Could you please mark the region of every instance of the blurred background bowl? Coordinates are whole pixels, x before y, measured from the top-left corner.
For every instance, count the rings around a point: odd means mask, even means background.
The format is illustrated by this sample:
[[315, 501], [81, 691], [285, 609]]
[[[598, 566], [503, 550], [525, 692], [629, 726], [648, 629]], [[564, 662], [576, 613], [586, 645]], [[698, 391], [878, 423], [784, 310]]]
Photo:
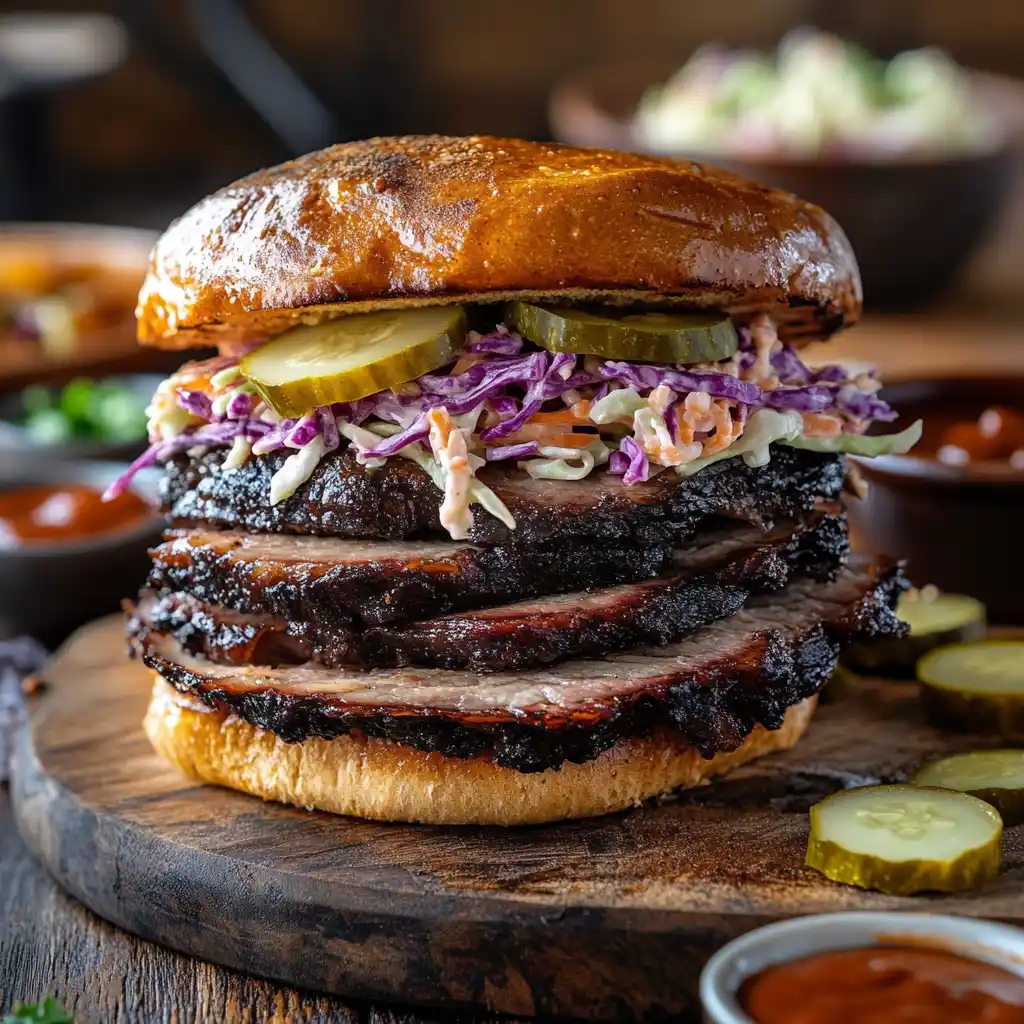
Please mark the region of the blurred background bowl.
[[[127, 431], [123, 413], [117, 417], [119, 423], [111, 422], [119, 411], [103, 405], [89, 413], [106, 429], [88, 432], [94, 436], [65, 436], [59, 431], [47, 437], [46, 432], [32, 429], [27, 425], [26, 390], [11, 391], [0, 395], [0, 451], [20, 451], [27, 457], [47, 458], [56, 455], [63, 459], [95, 459], [131, 461], [147, 447], [145, 409], [163, 378], [160, 374], [124, 374], [98, 379], [78, 378], [92, 392], [116, 390], [121, 403], [131, 402], [133, 431]], [[62, 389], [31, 385], [29, 390], [46, 394], [51, 405], [60, 409]]]
[[136, 340], [134, 310], [137, 294], [145, 275], [156, 232], [128, 227], [52, 223], [32, 224], [9, 223], [0, 226], [0, 298], [7, 318], [12, 303], [54, 296], [69, 288], [102, 293], [96, 301], [99, 308], [76, 323], [72, 338], [57, 344], [46, 344], [6, 327], [0, 328], [0, 389], [7, 391], [36, 381], [61, 382], [80, 375], [151, 370], [155, 372], [172, 369], [176, 362], [173, 354], [140, 348]]
[[1024, 625], [1024, 546], [1021, 542], [1021, 514], [1024, 507], [1024, 469], [1015, 469], [1007, 462], [982, 462], [954, 467], [929, 456], [942, 429], [956, 421], [974, 421], [984, 409], [996, 406], [1024, 410], [1024, 376], [954, 378], [903, 382], [883, 389], [880, 395], [901, 413], [893, 429], [899, 429], [922, 417], [925, 422], [925, 440], [909, 455], [853, 460], [869, 485], [865, 499], [847, 502], [855, 545], [876, 553], [896, 553], [908, 560], [908, 575], [916, 585], [934, 584], [942, 590], [973, 595], [986, 605], [991, 622]]
[[[61, 543], [38, 543], [12, 548], [0, 547], [0, 637], [28, 634], [52, 647], [77, 627], [104, 614], [118, 610], [123, 597], [135, 593], [149, 570], [148, 548], [160, 537], [164, 519], [154, 511], [139, 521], [119, 530]], [[102, 490], [126, 468], [122, 463], [44, 459], [22, 453], [0, 452], [0, 490], [39, 484], [65, 485], [79, 483]], [[139, 474], [131, 488], [152, 506], [156, 501], [156, 485], [159, 472]]]
[[[833, 159], [739, 158], [708, 152], [676, 152], [668, 155], [719, 165], [763, 183], [778, 186], [823, 206], [844, 228], [858, 257], [868, 306], [912, 306], [942, 294], [992, 227], [1009, 193], [1018, 148], [1017, 137], [1024, 119], [1024, 87], [1014, 79], [969, 71], [972, 89], [998, 118], [1005, 129], [1005, 141], [988, 151], [939, 159], [872, 162]], [[565, 78], [550, 94], [549, 117], [555, 139], [572, 144], [644, 151], [646, 147], [634, 130], [632, 120], [642, 96], [650, 87], [667, 80], [675, 68], [646, 62], [603, 66]]]

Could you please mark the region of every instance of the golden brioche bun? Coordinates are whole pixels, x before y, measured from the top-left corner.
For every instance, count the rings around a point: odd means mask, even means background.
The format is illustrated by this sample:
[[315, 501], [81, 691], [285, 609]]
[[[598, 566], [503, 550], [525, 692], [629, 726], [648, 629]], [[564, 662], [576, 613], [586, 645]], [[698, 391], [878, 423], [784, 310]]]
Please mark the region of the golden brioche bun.
[[679, 304], [730, 310], [740, 318], [758, 309], [773, 313], [788, 339], [823, 337], [859, 318], [862, 291], [856, 261], [844, 232], [826, 212], [791, 195], [714, 168], [664, 158], [491, 137], [416, 136], [374, 139], [335, 146], [244, 178], [201, 201], [170, 227], [157, 243], [137, 307], [140, 341], [169, 349], [260, 339], [299, 323], [391, 306], [499, 300], [514, 297]]
[[758, 725], [737, 750], [707, 759], [666, 732], [622, 741], [590, 762], [527, 774], [500, 767], [485, 758], [457, 759], [354, 733], [329, 740], [313, 738], [300, 743], [289, 743], [229, 713], [215, 710], [177, 691], [156, 674], [144, 728], [155, 750], [190, 777], [284, 803], [381, 821], [515, 826], [599, 815], [620, 810], [675, 789], [692, 787], [761, 755], [793, 746], [808, 727], [817, 699], [809, 698], [789, 708], [782, 728], [772, 732]]

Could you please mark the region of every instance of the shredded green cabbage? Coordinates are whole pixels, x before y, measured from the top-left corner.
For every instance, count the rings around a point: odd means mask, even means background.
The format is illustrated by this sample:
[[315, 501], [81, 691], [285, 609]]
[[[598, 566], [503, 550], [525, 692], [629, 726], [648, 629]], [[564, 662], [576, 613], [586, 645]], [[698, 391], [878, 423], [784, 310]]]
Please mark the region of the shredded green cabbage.
[[784, 442], [793, 447], [819, 452], [852, 454], [864, 457], [876, 457], [888, 455], [902, 455], [909, 451], [921, 438], [923, 430], [923, 421], [919, 420], [901, 432], [888, 435], [870, 435], [842, 434], [832, 437], [799, 437]]
[[603, 398], [593, 403], [589, 411], [589, 417], [592, 422], [598, 425], [606, 424], [617, 421], [632, 424], [634, 415], [638, 410], [648, 408], [648, 402], [640, 396], [634, 388], [626, 388], [612, 391]]
[[767, 464], [770, 459], [769, 445], [776, 442], [789, 441], [799, 436], [803, 428], [803, 420], [799, 413], [790, 411], [782, 412], [770, 409], [760, 409], [750, 417], [741, 436], [730, 446], [712, 455], [697, 459], [676, 468], [677, 473], [686, 478], [713, 463], [736, 456], [742, 456], [748, 466], [761, 466]]
[[323, 436], [319, 436], [287, 458], [279, 470], [272, 476], [270, 484], [270, 504], [274, 505], [289, 497], [310, 478], [325, 453]]
[[801, 449], [826, 453], [837, 453], [871, 457], [906, 453], [921, 439], [924, 422], [919, 420], [901, 432], [889, 435], [872, 435], [842, 434], [831, 437], [802, 437], [802, 419], [799, 413], [761, 409], [752, 415], [742, 436], [726, 449], [711, 456], [699, 459], [677, 468], [678, 474], [687, 477], [715, 462], [738, 455], [750, 466], [766, 465], [770, 458], [769, 444], [778, 443]]
[[[595, 466], [595, 458], [589, 449], [573, 450], [573, 457], [580, 460], [579, 465], [570, 465], [565, 457], [532, 459], [520, 464], [533, 479], [579, 480], [585, 478]], [[540, 448], [540, 454], [544, 454], [557, 449]]]

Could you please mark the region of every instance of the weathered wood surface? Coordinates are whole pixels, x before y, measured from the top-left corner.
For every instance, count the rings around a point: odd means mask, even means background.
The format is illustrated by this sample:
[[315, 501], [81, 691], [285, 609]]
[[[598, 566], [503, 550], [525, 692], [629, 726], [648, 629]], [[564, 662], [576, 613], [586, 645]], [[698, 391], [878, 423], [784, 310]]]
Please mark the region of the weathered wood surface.
[[442, 1014], [361, 1005], [256, 979], [146, 943], [106, 923], [63, 892], [26, 849], [15, 828], [7, 789], [0, 785], [0, 1017], [19, 1001], [36, 1002], [48, 995], [56, 995], [81, 1024], [325, 1024], [451, 1024], [452, 1018]]
[[516, 830], [383, 825], [299, 811], [188, 782], [152, 754], [139, 726], [149, 690], [146, 672], [123, 659], [119, 622], [105, 619], [81, 632], [53, 662], [17, 756], [13, 796], [20, 827], [29, 845], [67, 889], [102, 916], [150, 940], [253, 974], [356, 998], [546, 1016], [558, 1014], [596, 1019], [657, 1019], [694, 1011], [698, 973], [708, 955], [728, 938], [770, 920], [801, 913], [855, 908], [939, 910], [1024, 923], [1024, 849], [1019, 828], [1007, 832], [1004, 873], [996, 884], [975, 895], [895, 899], [835, 885], [802, 866], [809, 804], [844, 785], [898, 778], [924, 759], [973, 742], [932, 730], [921, 721], [913, 685], [869, 684], [821, 710], [809, 734], [795, 750], [745, 767], [726, 780], [662, 803], [598, 820]]

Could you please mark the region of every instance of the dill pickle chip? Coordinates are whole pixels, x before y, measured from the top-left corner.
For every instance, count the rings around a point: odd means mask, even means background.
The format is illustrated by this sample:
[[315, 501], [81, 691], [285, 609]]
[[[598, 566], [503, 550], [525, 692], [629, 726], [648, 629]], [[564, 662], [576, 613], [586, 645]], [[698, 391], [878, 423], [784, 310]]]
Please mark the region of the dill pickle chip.
[[580, 309], [543, 306], [519, 301], [509, 305], [505, 316], [526, 339], [550, 351], [601, 356], [609, 359], [687, 364], [722, 360], [737, 352], [739, 336], [728, 315], [712, 312], [623, 312], [620, 316], [611, 310], [597, 314]]
[[995, 735], [1014, 740], [1024, 740], [1024, 640], [1002, 640], [990, 639], [935, 648], [918, 661], [917, 675], [922, 685], [922, 695], [930, 717], [938, 724], [957, 730]]
[[967, 752], [940, 759], [924, 765], [912, 774], [908, 782], [913, 785], [944, 788], [970, 794], [992, 805], [999, 811], [1005, 825], [1015, 825], [1024, 820], [1024, 749], [994, 749]]
[[962, 792], [909, 785], [880, 785], [840, 791], [811, 807], [810, 834], [805, 862], [832, 880], [893, 895], [906, 895], [926, 891], [960, 892], [971, 890], [992, 881], [999, 873], [1003, 824], [998, 812], [990, 804]]
[[466, 313], [461, 306], [440, 306], [343, 316], [313, 325], [299, 325], [276, 337], [246, 356], [241, 363], [241, 373], [277, 413], [289, 417], [300, 416], [319, 406], [356, 400], [432, 372], [451, 360], [463, 341], [466, 333]]

